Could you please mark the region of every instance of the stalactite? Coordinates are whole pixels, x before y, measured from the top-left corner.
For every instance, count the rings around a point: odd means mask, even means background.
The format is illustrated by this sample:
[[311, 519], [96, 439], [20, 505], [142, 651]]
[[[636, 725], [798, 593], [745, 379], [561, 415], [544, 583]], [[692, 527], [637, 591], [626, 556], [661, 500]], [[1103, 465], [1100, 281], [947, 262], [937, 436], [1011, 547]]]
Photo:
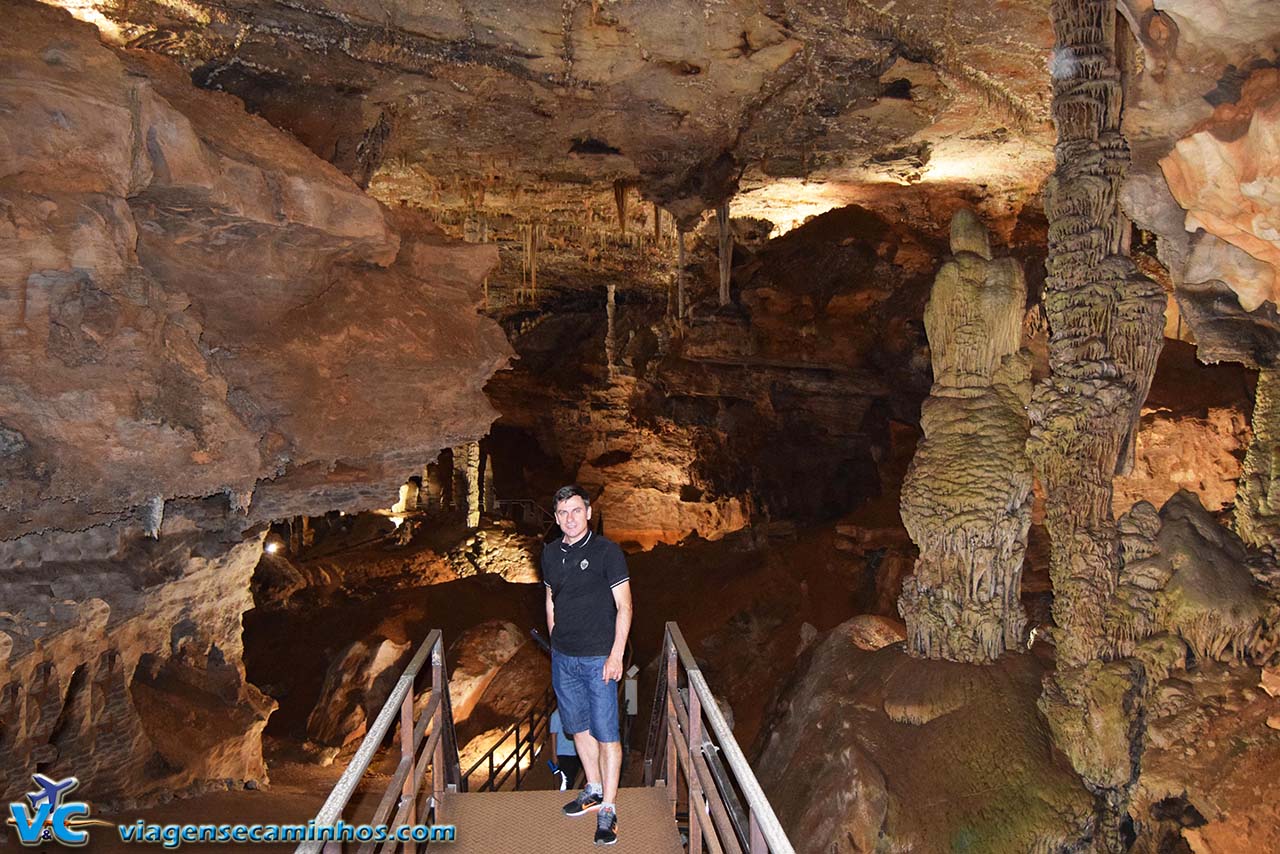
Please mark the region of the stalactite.
[[610, 378], [614, 376], [615, 354], [615, 318], [616, 284], [611, 282], [606, 285], [606, 318], [607, 322], [606, 326], [605, 349], [607, 371]]
[[722, 307], [730, 302], [730, 279], [732, 259], [733, 241], [732, 232], [730, 227], [729, 204], [726, 200], [717, 209], [719, 260], [719, 303]]
[[653, 205], [653, 218], [654, 222], [653, 241], [655, 247], [659, 246], [661, 239], [661, 210], [656, 202]]
[[626, 222], [627, 218], [628, 196], [628, 183], [623, 180], [616, 180], [613, 185], [615, 204], [619, 221], [620, 233], [625, 237], [627, 231]]
[[677, 290], [677, 321], [682, 325], [685, 315], [686, 296], [685, 291], [685, 271], [686, 259], [685, 236], [683, 229], [677, 226], [677, 268], [676, 272]]
[[158, 539], [163, 521], [165, 505], [165, 499], [161, 496], [154, 496], [147, 501], [144, 513], [144, 531], [146, 536], [152, 539]]

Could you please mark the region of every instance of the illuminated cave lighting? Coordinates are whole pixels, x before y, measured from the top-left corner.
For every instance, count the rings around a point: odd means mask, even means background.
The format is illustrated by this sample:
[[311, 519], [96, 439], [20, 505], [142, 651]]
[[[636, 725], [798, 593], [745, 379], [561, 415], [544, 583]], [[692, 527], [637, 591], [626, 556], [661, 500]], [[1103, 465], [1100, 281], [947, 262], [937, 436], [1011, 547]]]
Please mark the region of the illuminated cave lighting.
[[104, 16], [95, 6], [94, 0], [41, 0], [49, 5], [65, 9], [69, 13], [78, 20], [94, 25], [99, 31], [104, 40], [117, 44], [123, 44], [125, 40], [119, 26], [114, 22]]
[[405, 520], [405, 516], [393, 515], [389, 516], [389, 517], [394, 526], [398, 528], [402, 525]]
[[281, 548], [281, 543], [275, 540], [271, 540], [266, 543], [264, 548], [267, 553], [274, 554], [278, 553]]

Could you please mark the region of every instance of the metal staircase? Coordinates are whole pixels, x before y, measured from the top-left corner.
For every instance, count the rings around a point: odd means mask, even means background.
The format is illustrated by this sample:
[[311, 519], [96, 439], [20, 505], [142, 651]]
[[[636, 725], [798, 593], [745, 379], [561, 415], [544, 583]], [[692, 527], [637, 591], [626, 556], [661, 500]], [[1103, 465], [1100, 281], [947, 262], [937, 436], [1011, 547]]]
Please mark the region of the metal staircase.
[[[533, 762], [546, 741], [553, 698], [549, 691], [542, 703], [510, 728], [499, 743], [464, 774], [460, 769], [440, 630], [432, 630], [410, 663], [314, 821], [316, 827], [332, 827], [339, 821], [392, 826], [452, 824], [456, 832], [444, 849], [459, 854], [568, 854], [592, 851], [592, 820], [567, 818], [560, 809], [567, 794], [556, 790], [519, 791], [523, 759]], [[658, 684], [644, 762], [644, 786], [618, 789], [619, 850], [657, 854], [745, 854], [794, 854], [793, 849], [731, 732], [675, 622], [665, 625], [664, 670]], [[399, 761], [371, 817], [344, 815], [359, 784], [398, 716], [400, 722]], [[294, 854], [416, 852], [428, 843], [394, 841], [353, 843], [303, 842]], [[430, 659], [430, 698], [420, 713], [415, 713], [415, 685]], [[515, 749], [502, 761], [495, 760], [496, 749], [511, 737]], [[475, 791], [468, 791], [470, 776], [485, 768], [489, 774]], [[516, 791], [500, 791], [511, 775], [516, 776]]]

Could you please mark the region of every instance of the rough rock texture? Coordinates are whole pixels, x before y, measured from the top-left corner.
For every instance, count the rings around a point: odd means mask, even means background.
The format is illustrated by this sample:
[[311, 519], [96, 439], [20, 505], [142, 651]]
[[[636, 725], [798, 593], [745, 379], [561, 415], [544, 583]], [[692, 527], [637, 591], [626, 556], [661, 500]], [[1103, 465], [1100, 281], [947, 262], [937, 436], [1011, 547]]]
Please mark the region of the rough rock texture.
[[991, 661], [1022, 642], [1025, 618], [1019, 598], [1021, 573], [1030, 521], [1032, 476], [1025, 450], [1028, 432], [1025, 410], [1031, 391], [1030, 356], [1019, 352], [1026, 302], [1026, 282], [1017, 260], [992, 260], [987, 230], [970, 211], [960, 211], [952, 221], [952, 258], [941, 267], [923, 316], [932, 354], [934, 384], [921, 412], [922, 438], [902, 488], [902, 519], [921, 552], [913, 574], [905, 583], [899, 607], [907, 626], [909, 651], [918, 656], [979, 663]]
[[[382, 4], [364, 0], [330, 0], [281, 6], [238, 0], [95, 2], [87, 3], [114, 39], [178, 58], [202, 85], [231, 91], [383, 198], [409, 198], [464, 215], [481, 206], [506, 218], [501, 232], [510, 235], [536, 211], [552, 220], [582, 221], [582, 197], [608, 195], [615, 180], [634, 184], [685, 224], [728, 198], [740, 183], [764, 196], [763, 205], [814, 177], [832, 181], [825, 210], [849, 202], [840, 182], [865, 176], [892, 182], [930, 180], [945, 185], [977, 172], [1001, 207], [1009, 187], [1034, 183], [1047, 167], [1046, 98], [1037, 78], [1050, 40], [1041, 2], [1015, 2], [998, 9], [981, 2], [926, 3], [906, 11], [860, 2], [833, 7], [817, 2], [734, 0], [709, 5], [697, 2], [494, 2], [490, 0]], [[1009, 133], [1010, 127], [1026, 128], [1037, 146]]]
[[1144, 754], [1142, 775], [1133, 802], [1139, 835], [1132, 851], [1143, 854], [1183, 850], [1203, 854], [1228, 854], [1280, 850], [1280, 738], [1266, 722], [1280, 711], [1280, 702], [1257, 687], [1258, 668], [1209, 664], [1173, 675], [1156, 686], [1149, 706], [1148, 745]]
[[[388, 446], [405, 456], [397, 481], [440, 449], [439, 439], [483, 432], [489, 413], [478, 388], [508, 352], [498, 329], [479, 318], [460, 324], [476, 303], [475, 284], [493, 262], [492, 248], [456, 246], [404, 217], [404, 243], [378, 205], [333, 169], [228, 98], [192, 89], [177, 70], [144, 55], [117, 55], [97, 44], [92, 31], [45, 7], [19, 4], [3, 50], [10, 69], [0, 93], [21, 108], [5, 114], [4, 198], [9, 212], [3, 267], [10, 327], [0, 409], [6, 437], [3, 532], [10, 536], [51, 526], [77, 529], [174, 496], [227, 493], [233, 506], [259, 519], [290, 515], [329, 497], [300, 502], [293, 487], [333, 485], [334, 501], [359, 502], [355, 485], [389, 477]], [[255, 484], [273, 479], [261, 497], [264, 507], [253, 508]]]
[[[1141, 667], [1133, 662], [1098, 663], [1112, 653], [1104, 629], [1108, 602], [1116, 587], [1120, 566], [1119, 542], [1111, 511], [1113, 475], [1130, 471], [1141, 407], [1151, 382], [1162, 341], [1164, 297], [1162, 289], [1138, 270], [1126, 253], [1128, 222], [1119, 209], [1118, 192], [1130, 155], [1121, 127], [1123, 96], [1116, 56], [1115, 5], [1109, 0], [1054, 0], [1055, 60], [1052, 64], [1057, 167], [1046, 187], [1045, 205], [1049, 234], [1045, 306], [1050, 328], [1050, 378], [1036, 387], [1030, 411], [1032, 435], [1027, 448], [1046, 493], [1045, 524], [1051, 538], [1058, 668], [1047, 685], [1042, 704], [1058, 743], [1099, 799], [1099, 848], [1109, 851], [1123, 850], [1122, 818], [1141, 752]], [[1081, 737], [1101, 713], [1111, 723], [1095, 742]]]
[[987, 852], [1046, 852], [1071, 850], [1089, 838], [1093, 800], [1066, 765], [1054, 757], [1048, 733], [1034, 706], [1043, 670], [1032, 656], [1008, 656], [986, 667], [909, 657], [895, 646], [870, 653], [857, 648], [849, 623], [834, 628], [815, 647], [781, 695], [766, 726], [772, 731], [754, 767], [792, 842], [800, 852], [931, 852], [972, 849]]
[[480, 698], [501, 667], [509, 661], [528, 640], [519, 627], [509, 622], [493, 620], [477, 625], [458, 638], [450, 647], [449, 656], [455, 663], [450, 673], [450, 692], [455, 723], [461, 724], [467, 721]]
[[[510, 354], [499, 327], [476, 314], [482, 277], [496, 259], [492, 248], [456, 245], [418, 217], [387, 212], [337, 170], [224, 95], [199, 91], [181, 70], [150, 54], [112, 51], [63, 11], [21, 0], [6, 5], [6, 29], [0, 37], [0, 210], [0, 289], [4, 330], [0, 377], [0, 537], [17, 558], [0, 570], [5, 705], [3, 789], [18, 792], [41, 768], [79, 775], [88, 796], [142, 797], [209, 779], [262, 779], [260, 733], [271, 704], [243, 682], [239, 616], [249, 605], [249, 575], [261, 552], [260, 523], [287, 516], [391, 505], [399, 485], [442, 447], [483, 435], [493, 415], [480, 386]], [[176, 740], [174, 716], [201, 735]], [[108, 628], [107, 636], [79, 641], [88, 625]]]
[[1264, 557], [1249, 554], [1241, 540], [1211, 517], [1194, 494], [1181, 490], [1166, 503], [1157, 516], [1151, 504], [1139, 503], [1119, 521], [1125, 559], [1116, 596], [1109, 608], [1107, 630], [1112, 646], [1123, 655], [1134, 654], [1136, 643], [1158, 632], [1169, 632], [1183, 639], [1198, 658], [1218, 658], [1228, 653], [1240, 660], [1249, 652], [1270, 653], [1270, 643], [1263, 638], [1268, 612], [1268, 596], [1276, 593], [1263, 587], [1250, 569], [1252, 563], [1263, 573]]
[[509, 522], [478, 530], [458, 547], [450, 551], [447, 558], [455, 569], [458, 577], [466, 577], [477, 574], [492, 574], [512, 583], [532, 584], [541, 582], [540, 562], [542, 542], [540, 538], [520, 534], [514, 531]]
[[1245, 542], [1274, 553], [1280, 548], [1280, 370], [1262, 370], [1259, 375], [1252, 425], [1254, 434], [1245, 458], [1236, 503], [1235, 528]]
[[409, 659], [412, 645], [408, 643], [395, 643], [385, 638], [373, 637], [351, 644], [332, 660], [318, 701], [307, 723], [307, 734], [310, 740], [319, 744], [340, 748], [364, 736], [369, 723], [377, 717]]
[[1120, 5], [1141, 45], [1139, 59], [1130, 65], [1125, 129], [1134, 146], [1134, 167], [1122, 192], [1126, 211], [1139, 225], [1157, 235], [1159, 257], [1169, 272], [1181, 314], [1189, 324], [1205, 361], [1236, 360], [1252, 366], [1273, 365], [1280, 352], [1280, 327], [1273, 298], [1259, 305], [1274, 290], [1275, 198], [1275, 102], [1273, 78], [1280, 40], [1280, 7], [1265, 0], [1217, 0], [1207, 5], [1194, 0], [1125, 0]]
[[182, 516], [172, 515], [154, 542], [120, 527], [98, 527], [85, 532], [27, 536], [1, 543], [0, 609], [0, 797], [11, 801], [30, 788], [32, 772], [80, 777], [89, 793], [116, 801], [129, 801], [158, 791], [181, 792], [210, 780], [266, 781], [260, 734], [275, 704], [244, 679], [240, 615], [252, 605], [248, 583], [261, 550], [259, 537], [240, 542], [238, 537], [198, 529]]
[[1224, 271], [1220, 278], [1233, 288], [1244, 311], [1252, 311], [1264, 302], [1280, 303], [1280, 182], [1273, 167], [1280, 162], [1280, 68], [1262, 68], [1253, 72], [1241, 87], [1238, 101], [1217, 106], [1211, 119], [1179, 140], [1160, 164], [1174, 198], [1187, 212], [1185, 226], [1189, 233], [1201, 228], [1247, 253], [1258, 262], [1247, 276], [1236, 276]]
[[1204, 365], [1196, 357], [1203, 349], [1190, 344], [1166, 339], [1148, 398], [1144, 404], [1136, 440], [1134, 468], [1127, 474], [1114, 479], [1113, 513], [1118, 517], [1139, 501], [1147, 501], [1159, 508], [1181, 488], [1195, 492], [1206, 509], [1214, 513], [1227, 509], [1237, 502], [1237, 486], [1241, 476], [1241, 464], [1250, 439], [1249, 421], [1255, 395], [1256, 373], [1235, 364]]

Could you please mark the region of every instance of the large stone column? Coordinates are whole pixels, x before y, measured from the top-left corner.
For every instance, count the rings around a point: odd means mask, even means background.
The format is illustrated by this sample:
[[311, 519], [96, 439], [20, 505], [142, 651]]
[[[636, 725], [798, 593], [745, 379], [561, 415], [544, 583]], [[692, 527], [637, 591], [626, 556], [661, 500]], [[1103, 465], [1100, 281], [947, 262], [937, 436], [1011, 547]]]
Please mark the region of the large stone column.
[[1019, 599], [1021, 573], [1030, 518], [1031, 470], [1025, 451], [1028, 428], [1025, 408], [1030, 395], [1030, 361], [1019, 348], [1027, 291], [1023, 270], [1014, 259], [993, 260], [986, 229], [971, 211], [962, 208], [951, 221], [952, 256], [939, 270], [924, 317], [932, 355], [934, 385], [922, 408], [923, 437], [902, 487], [901, 513], [908, 531], [921, 551], [912, 576], [907, 579], [898, 605], [907, 625], [909, 652], [918, 656], [970, 662], [989, 662], [1020, 642], [1026, 620]]
[[1053, 583], [1057, 670], [1047, 682], [1040, 704], [1055, 738], [1100, 804], [1096, 845], [1099, 850], [1124, 850], [1123, 820], [1138, 771], [1143, 742], [1145, 671], [1135, 659], [1120, 660], [1105, 631], [1105, 617], [1117, 585], [1121, 563], [1118, 533], [1111, 509], [1114, 474], [1125, 465], [1162, 342], [1164, 296], [1159, 286], [1138, 272], [1126, 254], [1129, 223], [1118, 208], [1118, 189], [1129, 162], [1128, 145], [1120, 130], [1124, 95], [1116, 58], [1117, 14], [1114, 0], [1053, 0], [1050, 11], [1055, 34], [1052, 108], [1058, 135], [1055, 172], [1046, 185], [1045, 207], [1049, 225], [1045, 306], [1050, 326], [1049, 356], [1051, 376], [1034, 389], [1028, 450], [1046, 492], [1046, 526], [1051, 539], [1050, 571]]
[[1280, 545], [1280, 369], [1264, 369], [1259, 373], [1252, 423], [1254, 435], [1247, 451], [1238, 488], [1234, 521], [1236, 531], [1246, 543], [1264, 549], [1278, 549]]
[[480, 456], [479, 442], [470, 442], [465, 447], [466, 510], [466, 527], [473, 529], [479, 527], [481, 509]]

